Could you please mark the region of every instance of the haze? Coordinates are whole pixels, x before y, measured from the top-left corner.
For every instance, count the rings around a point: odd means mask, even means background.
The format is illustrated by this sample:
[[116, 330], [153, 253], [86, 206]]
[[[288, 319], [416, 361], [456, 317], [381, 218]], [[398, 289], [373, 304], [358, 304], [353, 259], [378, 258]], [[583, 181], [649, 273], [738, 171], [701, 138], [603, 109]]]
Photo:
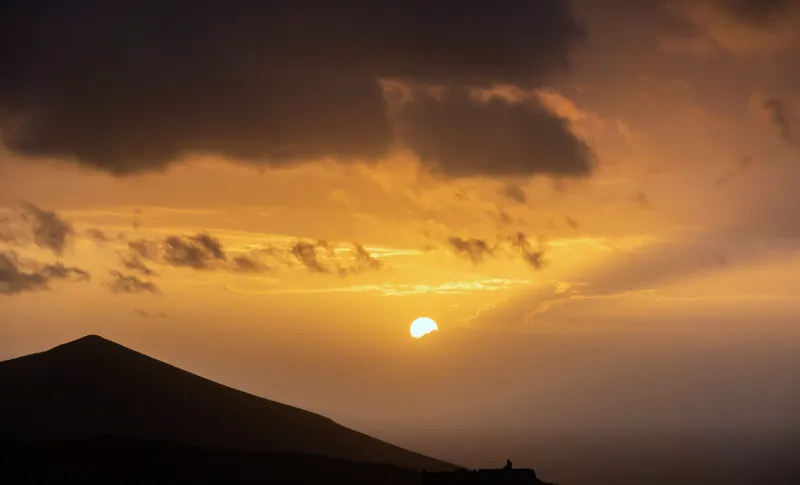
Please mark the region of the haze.
[[[133, 14], [97, 6], [43, 13], [23, 5], [0, 9], [0, 205], [0, 360], [35, 352], [93, 333], [224, 384], [325, 415], [349, 427], [445, 461], [476, 467], [496, 466], [509, 457], [563, 483], [579, 483], [589, 472], [571, 468], [577, 456], [600, 463], [685, 443], [719, 449], [736, 442], [751, 452], [777, 449], [800, 433], [800, 336], [798, 332], [800, 249], [800, 91], [800, 7], [791, 1], [494, 1], [489, 16], [474, 3], [431, 11], [428, 26], [412, 33], [413, 7], [378, 1], [368, 20], [354, 17], [355, 1], [323, 9], [335, 21], [304, 24], [327, 40], [323, 51], [298, 37], [276, 47], [277, 36], [294, 35], [294, 25], [261, 29], [270, 7], [224, 6]], [[410, 322], [423, 315], [436, 320], [440, 329], [418, 340], [409, 337]], [[73, 29], [88, 11], [97, 30]], [[183, 14], [176, 27], [146, 22]]]

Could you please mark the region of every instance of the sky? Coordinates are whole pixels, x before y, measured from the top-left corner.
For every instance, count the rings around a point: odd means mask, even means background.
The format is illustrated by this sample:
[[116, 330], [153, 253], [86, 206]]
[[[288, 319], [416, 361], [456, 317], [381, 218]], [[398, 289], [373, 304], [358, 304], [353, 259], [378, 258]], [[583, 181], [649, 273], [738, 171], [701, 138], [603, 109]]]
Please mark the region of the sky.
[[[313, 0], [193, 3], [176, 0], [143, 6], [137, 2], [3, 2], [0, 16], [0, 360], [37, 352], [90, 333], [99, 335], [224, 384], [329, 416], [337, 422], [420, 452], [469, 466], [501, 466], [506, 458], [569, 479], [564, 449], [577, 443], [597, 452], [613, 437], [619, 448], [670, 439], [719, 442], [726, 433], [745, 433], [750, 443], [777, 442], [800, 430], [795, 410], [800, 403], [800, 290], [795, 285], [800, 267], [800, 90], [800, 4], [787, 0], [586, 0], [386, 1], [329, 3]], [[410, 338], [409, 324], [422, 316], [436, 320], [440, 330], [419, 339]]]

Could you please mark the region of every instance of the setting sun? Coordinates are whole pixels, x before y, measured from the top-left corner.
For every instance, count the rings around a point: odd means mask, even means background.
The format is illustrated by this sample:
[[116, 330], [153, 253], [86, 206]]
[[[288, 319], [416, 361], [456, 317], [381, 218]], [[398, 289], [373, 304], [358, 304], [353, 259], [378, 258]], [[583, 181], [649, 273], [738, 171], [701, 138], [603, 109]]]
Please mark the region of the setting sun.
[[410, 329], [411, 336], [415, 338], [420, 338], [430, 333], [438, 330], [438, 327], [435, 321], [426, 317], [422, 317], [417, 319], [411, 324]]

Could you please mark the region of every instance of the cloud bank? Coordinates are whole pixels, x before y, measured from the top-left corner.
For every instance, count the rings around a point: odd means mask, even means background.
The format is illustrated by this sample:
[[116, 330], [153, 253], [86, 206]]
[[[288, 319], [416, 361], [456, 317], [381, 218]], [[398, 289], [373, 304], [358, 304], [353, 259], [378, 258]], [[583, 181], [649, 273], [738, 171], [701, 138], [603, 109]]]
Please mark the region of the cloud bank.
[[[312, 159], [373, 160], [386, 154], [398, 140], [379, 81], [385, 79], [453, 88], [453, 93], [442, 100], [417, 98], [403, 110], [401, 143], [445, 175], [516, 174], [584, 175], [591, 169], [584, 159], [586, 148], [573, 137], [566, 122], [546, 110], [493, 101], [480, 103], [458, 94], [465, 87], [489, 87], [497, 82], [536, 89], [567, 69], [569, 51], [586, 38], [568, 3], [562, 0], [388, 1], [327, 3], [319, 0], [280, 0], [273, 2], [213, 1], [201, 5], [183, 0], [170, 0], [158, 3], [89, 1], [71, 4], [5, 1], [0, 9], [0, 127], [4, 144], [16, 154], [67, 159], [117, 175], [159, 170], [191, 153], [208, 153], [269, 166], [281, 166]], [[498, 133], [497, 122], [507, 133]]]

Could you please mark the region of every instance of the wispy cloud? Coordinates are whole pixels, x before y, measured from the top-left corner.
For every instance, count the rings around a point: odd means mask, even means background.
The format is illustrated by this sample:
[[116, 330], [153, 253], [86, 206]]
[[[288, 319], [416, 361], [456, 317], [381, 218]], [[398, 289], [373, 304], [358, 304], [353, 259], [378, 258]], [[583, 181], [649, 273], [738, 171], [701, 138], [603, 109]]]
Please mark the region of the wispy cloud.
[[519, 257], [533, 269], [541, 269], [544, 263], [543, 257], [544, 253], [543, 240], [539, 240], [536, 249], [523, 232], [518, 232], [511, 236], [497, 239], [493, 244], [484, 239], [471, 237], [467, 238], [452, 236], [448, 238], [448, 246], [452, 253], [460, 257], [467, 259], [476, 265], [483, 262], [488, 258], [500, 254]]
[[487, 291], [501, 291], [516, 287], [520, 287], [532, 284], [531, 280], [521, 279], [487, 278], [478, 280], [449, 282], [434, 285], [422, 284], [375, 284], [342, 286], [326, 288], [283, 288], [264, 290], [246, 290], [227, 285], [225, 289], [236, 294], [249, 295], [309, 294], [340, 293], [364, 293], [385, 296], [404, 296], [428, 294], [441, 295], [453, 295]]
[[383, 264], [379, 258], [373, 255], [364, 247], [356, 243], [348, 247], [341, 247], [325, 241], [317, 241], [313, 242], [296, 240], [287, 246], [264, 245], [251, 247], [240, 250], [231, 250], [225, 247], [219, 239], [208, 232], [191, 235], [173, 235], [154, 240], [139, 239], [128, 242], [129, 255], [124, 257], [124, 263], [131, 269], [138, 269], [142, 260], [174, 267], [210, 271], [227, 271], [245, 273], [265, 272], [280, 268], [299, 266], [315, 273], [344, 276], [382, 268]]
[[143, 293], [148, 293], [156, 295], [162, 294], [160, 290], [153, 282], [141, 279], [133, 275], [125, 275], [118, 271], [112, 270], [110, 273], [112, 279], [108, 284], [109, 289], [114, 293], [138, 294]]
[[79, 268], [67, 266], [59, 262], [51, 264], [43, 264], [36, 262], [22, 261], [13, 250], [0, 253], [0, 295], [12, 295], [25, 292], [46, 290], [50, 289], [50, 281], [55, 280], [82, 281], [88, 281], [92, 278], [89, 272]]
[[53, 211], [44, 210], [34, 204], [24, 203], [22, 206], [22, 211], [21, 215], [24, 220], [30, 222], [33, 233], [34, 241], [38, 246], [50, 250], [57, 255], [61, 255], [66, 247], [69, 239], [74, 233], [73, 226]]

